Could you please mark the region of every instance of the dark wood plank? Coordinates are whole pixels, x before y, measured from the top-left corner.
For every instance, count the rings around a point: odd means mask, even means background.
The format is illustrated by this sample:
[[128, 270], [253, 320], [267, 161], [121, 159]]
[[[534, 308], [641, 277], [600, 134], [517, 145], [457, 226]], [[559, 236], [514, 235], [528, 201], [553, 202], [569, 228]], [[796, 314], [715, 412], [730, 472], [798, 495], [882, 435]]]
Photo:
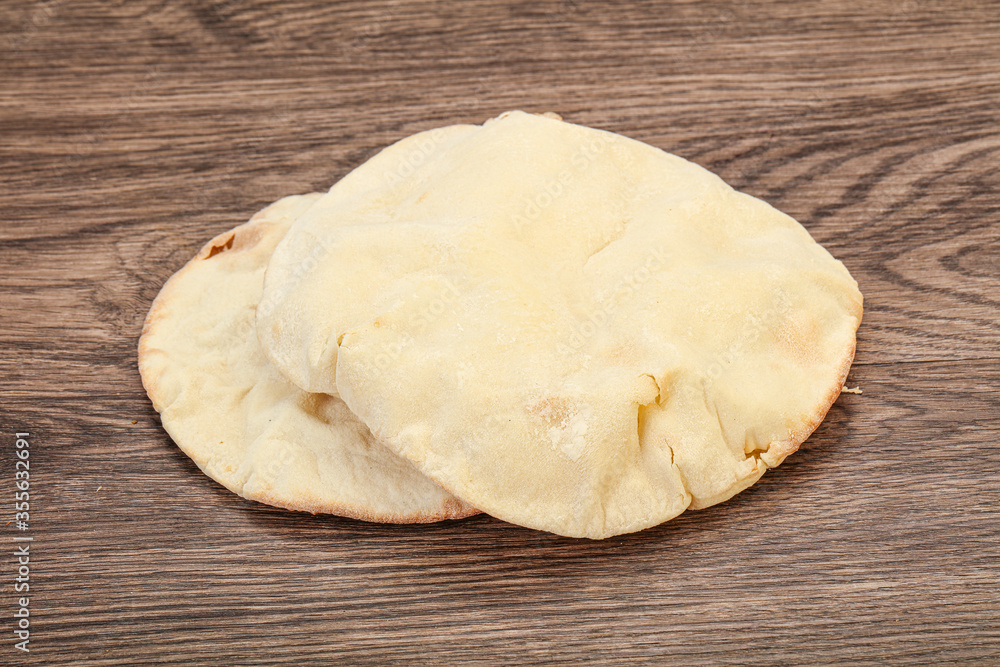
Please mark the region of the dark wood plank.
[[[32, 432], [32, 653], [0, 643], [0, 664], [540, 663], [817, 664], [1000, 664], [1000, 429], [1000, 71], [1000, 5], [993, 3], [736, 2], [371, 2], [251, 1], [101, 3], [51, 0], [0, 4], [0, 494], [13, 494], [14, 432]], [[458, 122], [479, 122], [510, 108], [559, 111], [569, 120], [621, 132], [692, 159], [796, 217], [853, 272], [867, 299], [852, 378], [866, 393], [843, 396], [803, 450], [738, 498], [645, 532], [599, 543], [574, 541], [510, 526], [486, 517], [429, 526], [383, 526], [289, 513], [242, 501], [206, 478], [172, 445], [144, 396], [135, 366], [135, 346], [146, 310], [162, 284], [205, 240], [285, 194], [324, 189], [383, 146], [418, 130]], [[16, 602], [9, 584], [0, 594], [0, 624], [8, 638]], [[12, 557], [6, 556], [0, 578], [12, 580]]]
[[[323, 189], [379, 148], [416, 130], [452, 122], [476, 122], [514, 106], [558, 110], [569, 119], [622, 132], [694, 159], [798, 218], [855, 272], [869, 297], [868, 334], [879, 337], [872, 360], [989, 357], [998, 341], [979, 334], [998, 325], [994, 277], [1000, 258], [1000, 231], [994, 194], [1000, 186], [997, 44], [997, 18], [972, 5], [943, 15], [914, 8], [886, 17], [814, 8], [812, 30], [808, 10], [741, 5], [654, 12], [662, 22], [644, 19], [652, 8], [636, 5], [605, 26], [606, 12], [560, 4], [533, 12], [523, 5], [458, 15], [418, 6], [399, 12], [346, 6], [343, 21], [322, 21], [303, 5], [286, 12], [287, 30], [272, 44], [236, 37], [237, 28], [220, 18], [231, 10], [247, 25], [258, 19], [264, 28], [280, 22], [274, 9], [223, 3], [218, 10], [122, 8], [103, 17], [108, 31], [94, 34], [77, 29], [77, 19], [102, 13], [76, 4], [58, 4], [49, 20], [0, 66], [17, 95], [5, 95], [0, 115], [9, 138], [0, 149], [9, 220], [0, 238], [45, 243], [115, 226], [157, 222], [160, 233], [189, 232], [192, 246], [285, 193]], [[565, 61], [554, 73], [551, 49], [488, 60], [489, 53], [521, 46], [533, 31], [548, 35]], [[492, 33], [478, 18], [503, 16], [522, 31]], [[430, 61], [426, 67], [372, 54], [395, 49]], [[909, 306], [931, 290], [939, 300], [933, 314]], [[37, 236], [35, 228], [59, 218], [58, 232]], [[612, 109], [605, 90], [609, 81], [622, 82]], [[351, 38], [330, 35], [355, 20]], [[330, 52], [305, 47], [332, 38]], [[471, 46], [491, 34], [497, 48]], [[66, 216], [67, 205], [87, 211], [86, 215]], [[738, 69], [729, 60], [735, 50], [745, 61]], [[165, 30], [189, 47], [164, 40]], [[761, 50], [748, 62], [748, 44]], [[302, 39], [292, 50], [288, 34]], [[846, 59], [846, 39], [855, 58]]]
[[[47, 399], [42, 406], [19, 404], [17, 424], [0, 417], [4, 431], [29, 427], [34, 443], [36, 589], [39, 658], [49, 664], [85, 654], [99, 664], [154, 663], [161, 659], [249, 664], [312, 659], [385, 662], [469, 660], [580, 661], [606, 657], [643, 662], [655, 655], [683, 656], [686, 663], [838, 662], [850, 656], [890, 665], [952, 658], [1000, 660], [1000, 542], [996, 539], [1000, 510], [1000, 434], [995, 417], [1000, 361], [860, 365], [850, 379], [866, 387], [863, 396], [843, 395], [826, 421], [801, 450], [756, 486], [724, 505], [687, 515], [655, 529], [602, 542], [577, 541], [510, 526], [486, 517], [428, 526], [387, 526], [283, 512], [243, 501], [208, 480], [169, 441], [135, 386], [119, 395], [99, 395], [93, 408], [81, 415], [79, 399]], [[79, 433], [101, 434], [101, 441], [80, 441]]]

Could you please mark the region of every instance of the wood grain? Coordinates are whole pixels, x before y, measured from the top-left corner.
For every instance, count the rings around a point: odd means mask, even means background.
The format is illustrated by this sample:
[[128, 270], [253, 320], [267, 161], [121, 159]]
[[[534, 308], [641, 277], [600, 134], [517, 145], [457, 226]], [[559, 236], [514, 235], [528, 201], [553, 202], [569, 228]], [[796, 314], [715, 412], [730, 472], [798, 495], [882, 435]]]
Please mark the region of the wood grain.
[[[392, 664], [397, 663], [1000, 664], [1000, 69], [1000, 4], [987, 2], [902, 3], [880, 6], [859, 2], [338, 2], [48, 2], [0, 3], [0, 493], [13, 500], [14, 432], [31, 431], [32, 652], [13, 649], [13, 530], [6, 528], [0, 600], [0, 664]], [[145, 313], [162, 284], [204, 241], [282, 195], [324, 189], [386, 144], [423, 128], [483, 120], [510, 108], [558, 111], [569, 120], [626, 134], [694, 160], [797, 218], [853, 272], [867, 300], [851, 382], [865, 394], [844, 395], [802, 450], [734, 500], [634, 535], [596, 543], [562, 539], [481, 517], [429, 526], [384, 526], [283, 512], [244, 501], [209, 481], [170, 443], [141, 389], [134, 350]]]

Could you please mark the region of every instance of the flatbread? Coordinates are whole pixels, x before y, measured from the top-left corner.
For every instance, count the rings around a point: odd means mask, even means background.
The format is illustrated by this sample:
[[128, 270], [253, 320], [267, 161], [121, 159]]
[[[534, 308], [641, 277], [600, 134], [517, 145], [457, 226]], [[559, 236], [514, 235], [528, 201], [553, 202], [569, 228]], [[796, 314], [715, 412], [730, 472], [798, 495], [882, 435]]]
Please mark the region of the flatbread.
[[[656, 525], [686, 510], [719, 503], [754, 483], [770, 467], [778, 466], [816, 428], [839, 393], [853, 358], [863, 299], [854, 280], [796, 221], [687, 161], [626, 137], [513, 111], [478, 128], [466, 129], [407, 176], [378, 188], [345, 193], [335, 187], [293, 225], [269, 264], [258, 327], [263, 348], [283, 373], [309, 390], [335, 390], [379, 439], [463, 500], [500, 519], [568, 536], [603, 538]], [[355, 178], [376, 178], [368, 163], [355, 170]], [[303, 271], [301, 258], [311, 253], [318, 259]]]
[[139, 367], [145, 388], [166, 430], [178, 445], [210, 477], [244, 498], [288, 509], [334, 514], [370, 521], [405, 523], [434, 521], [471, 515], [477, 511], [455, 498], [375, 440], [367, 428], [335, 397], [306, 393], [291, 384], [272, 368], [260, 350], [255, 331], [255, 309], [262, 289], [264, 269], [273, 249], [294, 219], [319, 199], [319, 194], [283, 198], [254, 216], [249, 222], [216, 237], [166, 283], [149, 312], [139, 344]]
[[[335, 358], [323, 358], [324, 351], [336, 352], [336, 346], [329, 347], [326, 340], [315, 337], [315, 323], [299, 316], [308, 309], [313, 317], [324, 315], [325, 306], [313, 300], [314, 293], [299, 289], [300, 280], [311, 273], [318, 264], [326, 261], [326, 246], [322, 239], [310, 238], [307, 231], [300, 239], [294, 255], [288, 254], [271, 271], [269, 296], [259, 304], [259, 322], [266, 323], [268, 329], [257, 332], [269, 358], [287, 379], [306, 391], [339, 395], [335, 378]], [[451, 148], [480, 127], [473, 125], [454, 125], [430, 130], [407, 137], [384, 149], [340, 180], [306, 212], [314, 219], [321, 220], [324, 229], [342, 225], [373, 224], [390, 219], [384, 208], [392, 206], [392, 195], [399, 186], [406, 186], [432, 165], [448, 158]], [[367, 262], [375, 271], [381, 262], [402, 259], [398, 257], [355, 257], [356, 279], [345, 285], [340, 295], [323, 295], [324, 305], [328, 299], [335, 301], [338, 308], [346, 308], [365, 296]], [[371, 217], [352, 215], [353, 203], [361, 197], [374, 204]], [[279, 338], [287, 344], [268, 344]], [[390, 196], [380, 208], [382, 196]], [[271, 312], [279, 303], [281, 312]]]

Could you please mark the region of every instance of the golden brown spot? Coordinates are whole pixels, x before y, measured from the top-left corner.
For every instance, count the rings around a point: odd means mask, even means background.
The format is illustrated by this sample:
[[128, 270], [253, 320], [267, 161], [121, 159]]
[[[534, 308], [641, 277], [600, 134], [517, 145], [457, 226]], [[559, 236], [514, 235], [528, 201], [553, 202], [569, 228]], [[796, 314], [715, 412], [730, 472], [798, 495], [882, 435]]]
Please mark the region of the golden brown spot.
[[209, 253], [206, 258], [207, 259], [211, 258], [216, 255], [228, 249], [231, 249], [233, 245], [235, 237], [235, 234], [232, 234], [229, 238], [224, 244], [217, 246], [212, 246]]
[[553, 426], [560, 426], [566, 423], [570, 413], [569, 406], [565, 398], [558, 397], [547, 397], [528, 406], [529, 411], [539, 416]]

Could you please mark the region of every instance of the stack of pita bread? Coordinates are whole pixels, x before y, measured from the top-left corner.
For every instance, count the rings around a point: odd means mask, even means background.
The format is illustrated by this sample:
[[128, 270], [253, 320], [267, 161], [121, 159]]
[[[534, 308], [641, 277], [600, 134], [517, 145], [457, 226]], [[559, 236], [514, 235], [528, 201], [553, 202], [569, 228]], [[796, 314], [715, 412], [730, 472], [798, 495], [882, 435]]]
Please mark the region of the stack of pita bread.
[[842, 388], [853, 357], [863, 299], [853, 278], [798, 222], [688, 161], [623, 136], [566, 123], [556, 116], [509, 112], [480, 126], [458, 125], [416, 134], [388, 147], [323, 193], [286, 197], [211, 241], [165, 285], [150, 310], [139, 345], [139, 365], [145, 387], [171, 438], [212, 478], [246, 498], [277, 506], [381, 522], [431, 522], [485, 512], [499, 519], [561, 535], [599, 539], [652, 527], [686, 510], [718, 504], [751, 485], [795, 450], [819, 424]]

